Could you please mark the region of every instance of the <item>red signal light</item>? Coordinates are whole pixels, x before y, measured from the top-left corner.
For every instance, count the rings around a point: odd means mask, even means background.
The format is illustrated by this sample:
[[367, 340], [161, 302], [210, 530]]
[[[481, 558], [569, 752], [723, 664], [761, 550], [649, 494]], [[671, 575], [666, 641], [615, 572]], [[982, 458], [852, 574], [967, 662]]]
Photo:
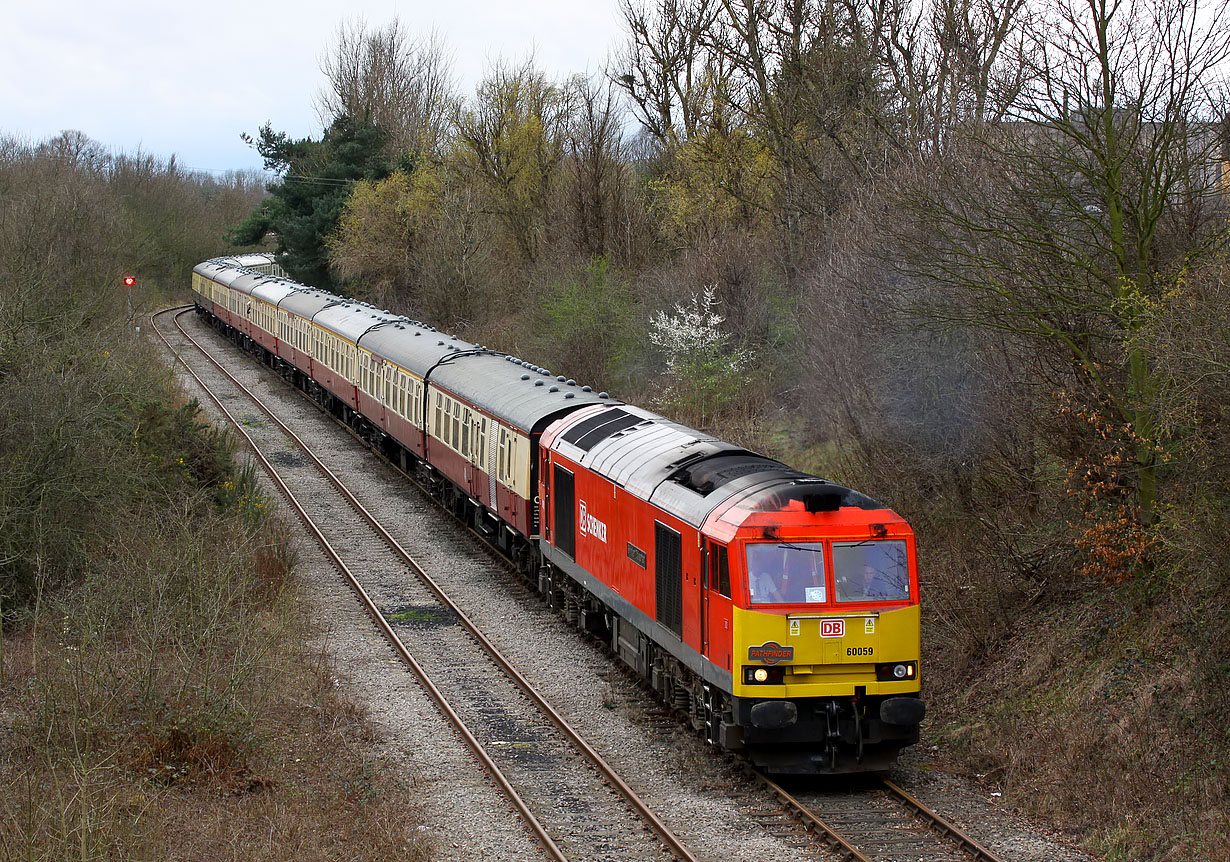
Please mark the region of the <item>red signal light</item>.
[[136, 281], [135, 277], [129, 275], [123, 277], [123, 282], [126, 287], [131, 287], [135, 286]]

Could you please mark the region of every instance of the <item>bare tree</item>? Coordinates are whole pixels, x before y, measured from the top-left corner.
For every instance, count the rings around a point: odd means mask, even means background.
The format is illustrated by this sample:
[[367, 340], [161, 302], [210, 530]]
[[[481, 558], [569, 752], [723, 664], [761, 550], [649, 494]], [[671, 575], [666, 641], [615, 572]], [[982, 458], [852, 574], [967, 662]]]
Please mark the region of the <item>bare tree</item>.
[[574, 94], [571, 88], [555, 85], [534, 67], [532, 59], [516, 67], [498, 63], [478, 87], [472, 106], [458, 110], [454, 119], [458, 142], [468, 163], [466, 168], [487, 190], [491, 211], [500, 219], [523, 260], [533, 262], [538, 255], [549, 197], [565, 154], [568, 125], [572, 115]]
[[884, 0], [882, 58], [901, 117], [904, 147], [914, 153], [925, 147], [933, 152], [945, 150], [953, 129], [964, 123], [995, 123], [1002, 119], [1023, 90], [1030, 61], [1025, 27], [1033, 14], [1025, 0], [927, 0], [917, 3], [906, 0]]
[[618, 104], [613, 84], [607, 82], [604, 86], [583, 78], [573, 80], [572, 89], [576, 96], [576, 105], [567, 132], [570, 207], [567, 217], [576, 246], [590, 256], [607, 255], [617, 247], [627, 253], [627, 243], [620, 240], [627, 233], [619, 229], [628, 217], [629, 178], [622, 129], [623, 113]]
[[964, 150], [930, 162], [910, 201], [910, 274], [941, 289], [952, 301], [924, 309], [934, 320], [993, 328], [1033, 339], [1071, 367], [1121, 432], [1132, 461], [1123, 472], [1132, 480], [1136, 516], [1146, 526], [1155, 520], [1159, 447], [1153, 404], [1156, 384], [1147, 350], [1137, 338], [1151, 308], [1175, 286], [1192, 263], [1228, 239], [1226, 220], [1212, 209], [1219, 178], [1214, 166], [1223, 101], [1219, 75], [1230, 55], [1230, 27], [1225, 0], [1208, 9], [1198, 0], [1061, 0], [1030, 29], [1037, 63], [1026, 70], [1028, 84], [1013, 107], [1012, 122], [977, 135]]
[[719, 58], [705, 47], [704, 40], [716, 24], [717, 0], [659, 0], [652, 12], [637, 0], [620, 0], [620, 6], [631, 40], [616, 57], [608, 74], [629, 96], [638, 119], [654, 138], [663, 144], [675, 144], [694, 135], [703, 116], [706, 82], [725, 77]]
[[321, 68], [328, 80], [328, 87], [317, 96], [317, 112], [323, 126], [328, 127], [339, 117], [344, 116], [379, 127], [388, 137], [389, 145], [395, 154], [438, 152], [446, 134], [450, 110], [455, 100], [451, 75], [451, 61], [442, 38], [435, 33], [413, 38], [395, 17], [384, 29], [370, 29], [361, 19], [340, 25], [333, 48], [320, 59]]

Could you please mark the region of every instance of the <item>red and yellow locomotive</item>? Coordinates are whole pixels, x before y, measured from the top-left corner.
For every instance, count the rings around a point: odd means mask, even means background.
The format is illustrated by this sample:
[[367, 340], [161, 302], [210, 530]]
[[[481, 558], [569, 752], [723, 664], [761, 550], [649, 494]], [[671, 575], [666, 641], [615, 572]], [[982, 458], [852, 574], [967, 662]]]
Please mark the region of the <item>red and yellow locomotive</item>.
[[539, 490], [544, 528], [540, 549], [549, 568], [578, 583], [607, 609], [612, 646], [669, 700], [691, 712], [695, 725], [721, 747], [746, 749], [755, 762], [775, 772], [828, 772], [887, 768], [899, 748], [915, 741], [924, 710], [919, 694], [919, 606], [913, 532], [899, 516], [861, 494], [807, 475], [632, 406], [588, 407], [557, 421], [542, 438]]

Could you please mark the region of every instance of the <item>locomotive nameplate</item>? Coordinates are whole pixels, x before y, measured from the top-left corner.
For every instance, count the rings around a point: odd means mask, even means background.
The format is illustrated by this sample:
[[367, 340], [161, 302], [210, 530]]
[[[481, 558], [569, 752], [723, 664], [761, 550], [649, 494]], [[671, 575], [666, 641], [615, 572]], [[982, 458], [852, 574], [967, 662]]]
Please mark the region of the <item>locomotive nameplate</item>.
[[631, 543], [627, 543], [627, 555], [630, 560], [642, 568], [646, 568], [647, 562], [647, 556], [645, 551], [636, 546]]
[[773, 641], [769, 641], [762, 645], [749, 647], [748, 654], [748, 660], [760, 661], [767, 665], [774, 665], [782, 661], [793, 660], [794, 652], [793, 646], [783, 646]]

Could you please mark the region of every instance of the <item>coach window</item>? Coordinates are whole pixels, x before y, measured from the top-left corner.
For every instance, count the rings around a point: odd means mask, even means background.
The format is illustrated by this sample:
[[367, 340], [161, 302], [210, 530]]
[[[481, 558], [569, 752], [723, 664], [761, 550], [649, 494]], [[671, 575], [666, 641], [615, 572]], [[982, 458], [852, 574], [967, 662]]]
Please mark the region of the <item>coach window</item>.
[[507, 474], [507, 464], [508, 434], [505, 428], [500, 427], [498, 436], [498, 461], [497, 474], [498, 478], [501, 482], [505, 482]]

